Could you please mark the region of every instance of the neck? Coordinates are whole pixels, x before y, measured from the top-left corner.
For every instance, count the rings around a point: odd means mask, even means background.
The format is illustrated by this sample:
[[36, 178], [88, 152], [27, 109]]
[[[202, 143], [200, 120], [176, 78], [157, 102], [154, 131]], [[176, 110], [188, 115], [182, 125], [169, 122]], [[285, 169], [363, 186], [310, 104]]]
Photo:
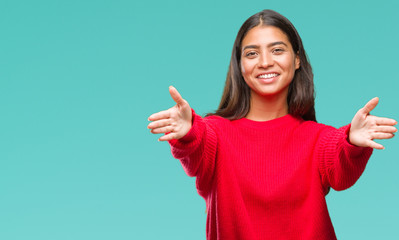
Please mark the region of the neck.
[[256, 121], [266, 121], [275, 119], [284, 116], [288, 114], [288, 110], [287, 97], [282, 97], [277, 95], [265, 96], [261, 96], [252, 91], [251, 94], [251, 98], [250, 109], [245, 118]]

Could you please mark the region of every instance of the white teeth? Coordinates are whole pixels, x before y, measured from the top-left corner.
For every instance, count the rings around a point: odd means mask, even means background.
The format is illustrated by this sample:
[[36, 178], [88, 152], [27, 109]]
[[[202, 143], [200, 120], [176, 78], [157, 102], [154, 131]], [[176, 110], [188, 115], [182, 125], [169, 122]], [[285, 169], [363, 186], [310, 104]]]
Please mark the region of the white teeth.
[[278, 76], [278, 74], [274, 73], [270, 74], [266, 74], [258, 76], [258, 78], [270, 78]]

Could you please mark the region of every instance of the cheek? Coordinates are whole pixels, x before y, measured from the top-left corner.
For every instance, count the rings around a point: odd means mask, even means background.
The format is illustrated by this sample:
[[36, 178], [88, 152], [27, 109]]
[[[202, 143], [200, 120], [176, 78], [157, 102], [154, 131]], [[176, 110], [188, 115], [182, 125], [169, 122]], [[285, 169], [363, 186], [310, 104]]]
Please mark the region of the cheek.
[[243, 76], [246, 75], [251, 75], [251, 74], [253, 71], [254, 64], [253, 61], [248, 61], [248, 60], [246, 61], [241, 61], [241, 72]]
[[298, 68], [296, 68], [296, 63], [295, 59], [289, 58], [290, 59], [285, 59], [285, 60], [281, 62], [281, 66], [285, 71], [292, 72], [296, 72], [294, 71]]
[[240, 65], [242, 75], [245, 75], [246, 71], [245, 69], [245, 65], [241, 60]]

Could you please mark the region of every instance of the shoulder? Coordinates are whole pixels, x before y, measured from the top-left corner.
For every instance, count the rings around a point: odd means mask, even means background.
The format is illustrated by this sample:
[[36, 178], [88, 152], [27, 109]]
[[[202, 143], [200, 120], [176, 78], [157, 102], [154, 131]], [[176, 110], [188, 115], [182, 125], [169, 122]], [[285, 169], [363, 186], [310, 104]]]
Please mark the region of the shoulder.
[[228, 119], [224, 118], [220, 116], [215, 115], [212, 115], [204, 117], [204, 121], [209, 125], [215, 128], [219, 128], [223, 126], [229, 125], [232, 122]]
[[350, 128], [350, 124], [345, 125], [338, 128], [328, 125], [311, 121], [303, 121], [302, 126], [303, 124], [303, 129], [306, 133], [308, 135], [312, 134], [322, 141], [334, 141], [343, 140], [347, 139], [349, 134]]
[[300, 129], [309, 133], [318, 134], [320, 134], [336, 130], [336, 128], [332, 126], [321, 123], [318, 123], [314, 121], [306, 120], [301, 120], [300, 123]]
[[204, 120], [210, 122], [218, 123], [223, 122], [227, 122], [231, 121], [227, 119], [217, 115], [211, 115], [204, 117]]

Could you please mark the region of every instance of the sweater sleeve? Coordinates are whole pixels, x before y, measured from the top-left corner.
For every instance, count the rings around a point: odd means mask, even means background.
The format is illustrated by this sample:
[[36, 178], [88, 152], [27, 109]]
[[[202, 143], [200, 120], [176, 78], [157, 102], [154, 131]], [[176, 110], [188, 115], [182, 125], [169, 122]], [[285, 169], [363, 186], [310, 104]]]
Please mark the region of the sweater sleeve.
[[359, 178], [363, 172], [372, 153], [372, 148], [365, 148], [352, 145], [348, 140], [348, 136], [350, 128], [350, 125], [348, 125], [337, 129], [330, 127], [321, 134], [319, 142], [316, 148], [316, 156], [319, 162], [319, 167], [322, 179], [323, 185], [326, 188], [331, 187], [337, 191], [346, 189], [352, 186]]
[[192, 127], [189, 132], [182, 138], [177, 140], [175, 139], [169, 141], [173, 157], [180, 160], [184, 170], [189, 177], [197, 177], [196, 184], [197, 189], [203, 197], [209, 188], [212, 180], [215, 167], [215, 163], [217, 144], [217, 136], [215, 131], [205, 118], [205, 119], [198, 115], [192, 109], [193, 119]]

